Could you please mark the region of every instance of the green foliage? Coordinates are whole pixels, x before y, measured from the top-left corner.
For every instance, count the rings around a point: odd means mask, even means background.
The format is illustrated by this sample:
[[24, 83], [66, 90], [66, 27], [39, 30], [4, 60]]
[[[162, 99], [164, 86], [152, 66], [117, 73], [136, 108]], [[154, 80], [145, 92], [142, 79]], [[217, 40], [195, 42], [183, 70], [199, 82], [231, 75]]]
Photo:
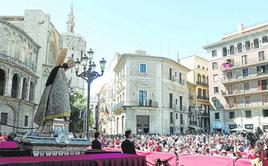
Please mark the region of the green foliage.
[[93, 111], [92, 113], [92, 110], [89, 118], [89, 125], [92, 129], [94, 122]]
[[70, 97], [71, 111], [70, 122], [69, 131], [75, 133], [82, 133], [83, 131], [83, 125], [84, 121], [82, 117], [81, 118], [81, 114], [86, 108], [86, 100], [81, 93], [74, 91], [76, 92], [70, 93]]

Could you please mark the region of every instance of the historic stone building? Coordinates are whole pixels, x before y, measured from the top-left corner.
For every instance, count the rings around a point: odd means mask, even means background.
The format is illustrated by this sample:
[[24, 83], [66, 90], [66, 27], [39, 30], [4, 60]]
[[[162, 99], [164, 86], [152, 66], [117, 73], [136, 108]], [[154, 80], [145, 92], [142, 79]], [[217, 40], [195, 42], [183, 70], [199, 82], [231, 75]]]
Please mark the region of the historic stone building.
[[25, 31], [11, 23], [5, 20], [0, 19], [0, 117], [1, 122], [0, 127], [0, 131], [8, 133], [12, 132], [16, 132], [18, 129], [7, 126], [5, 125], [17, 126], [29, 128], [33, 128], [32, 120], [36, 106], [36, 101], [39, 99], [36, 95], [37, 84], [39, 78], [37, 70], [37, 62], [39, 58], [38, 53], [40, 50], [40, 45], [35, 42]]
[[[190, 56], [180, 59], [180, 63], [190, 69], [191, 71], [187, 73], [187, 79], [189, 87], [190, 100], [190, 107], [189, 109], [190, 113], [189, 117], [190, 122], [190, 126], [189, 127], [193, 130], [201, 132], [207, 131], [207, 133], [210, 129], [210, 119], [209, 115], [210, 111], [209, 95], [208, 74], [208, 61], [205, 59], [201, 57], [194, 55]], [[195, 89], [192, 91], [193, 87]]]
[[[19, 130], [31, 132], [32, 128], [27, 130], [22, 128], [31, 128], [36, 127], [33, 122], [34, 114], [44, 89], [47, 78], [51, 70], [55, 63], [57, 55], [61, 48], [67, 47], [69, 52], [68, 57], [74, 59], [79, 58], [85, 51], [86, 44], [84, 38], [73, 32], [74, 20], [72, 9], [69, 15], [67, 26], [69, 31], [61, 36], [50, 20], [50, 16], [44, 13], [40, 10], [26, 10], [24, 16], [1, 16], [0, 19], [0, 73], [0, 119], [5, 125], [1, 125], [0, 132], [15, 132]], [[67, 77], [72, 88], [83, 90], [84, 81], [79, 79], [72, 79], [76, 77], [74, 69], [72, 69], [67, 76]], [[17, 127], [21, 127], [21, 129], [6, 126], [8, 125]]]
[[268, 91], [267, 93], [268, 85], [268, 67], [267, 63], [268, 55], [267, 56], [268, 48], [268, 23], [249, 27], [239, 26], [238, 31], [227, 35], [218, 41], [204, 46], [208, 53], [209, 61], [209, 82], [210, 102], [213, 103], [213, 110], [211, 113], [212, 130], [223, 130], [228, 131], [237, 128], [241, 129], [254, 130], [259, 127], [263, 130], [268, 130]]
[[[80, 60], [81, 62], [81, 58], [85, 53], [86, 55], [86, 42], [83, 36], [80, 35], [74, 32], [75, 23], [74, 21], [74, 17], [73, 8], [71, 8], [71, 10], [68, 16], [67, 27], [67, 32], [60, 35], [60, 38], [61, 48], [67, 48], [68, 50], [68, 55], [67, 53], [68, 58], [71, 58], [75, 60]], [[81, 78], [77, 78], [76, 76], [75, 69], [73, 68], [69, 71], [71, 72], [67, 72], [67, 79], [68, 77], [70, 87], [82, 93], [85, 89], [84, 85], [85, 83]]]
[[188, 128], [188, 92], [186, 80], [186, 74], [189, 70], [189, 69], [170, 59], [162, 57], [150, 56], [141, 51], [138, 51], [134, 54], [119, 54], [116, 59], [116, 63], [113, 69], [115, 74], [114, 81], [109, 83], [114, 85], [106, 92], [109, 94], [111, 90], [111, 98], [113, 102], [106, 108], [111, 109], [113, 116], [109, 116], [108, 123], [114, 123], [115, 134], [123, 134], [125, 130], [130, 129], [134, 134], [141, 133], [175, 134], [185, 132]]

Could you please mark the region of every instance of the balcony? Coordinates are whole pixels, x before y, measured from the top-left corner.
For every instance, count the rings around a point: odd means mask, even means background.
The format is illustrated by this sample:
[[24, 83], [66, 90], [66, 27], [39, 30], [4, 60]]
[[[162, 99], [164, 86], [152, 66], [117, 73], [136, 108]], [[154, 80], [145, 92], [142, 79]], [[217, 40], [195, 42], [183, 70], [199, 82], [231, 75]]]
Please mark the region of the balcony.
[[190, 125], [198, 126], [197, 125], [197, 121], [190, 121]]
[[262, 102], [261, 104], [251, 103], [246, 104], [242, 104], [238, 105], [239, 104], [235, 104], [232, 106], [228, 106], [228, 103], [227, 106], [226, 110], [233, 110], [248, 109], [263, 108], [268, 108], [268, 102]]
[[257, 90], [257, 88], [248, 90], [233, 90], [232, 93], [221, 92], [223, 93], [221, 94], [225, 97], [240, 96], [250, 95], [263, 93], [267, 93], [268, 91], [268, 87], [264, 85], [263, 86], [259, 86]]
[[135, 101], [123, 102], [125, 101], [120, 102], [114, 106], [112, 107], [112, 111], [115, 111], [119, 109], [124, 108], [122, 109], [129, 107], [142, 107], [157, 108], [158, 106], [158, 102], [153, 102], [155, 101], [148, 99], [150, 100], [148, 100], [144, 102]]
[[25, 68], [30, 71], [36, 72], [37, 68], [37, 66], [36, 65], [32, 63], [30, 64], [19, 60], [14, 58], [15, 57], [8, 56], [1, 53], [0, 54], [0, 59], [1, 59], [0, 61], [6, 61], [6, 62], [21, 66], [21, 67]]
[[204, 112], [199, 115], [202, 117], [209, 117], [209, 113], [208, 112]]
[[258, 79], [267, 78], [268, 76], [268, 72], [259, 74], [255, 73], [257, 74], [253, 74], [246, 76], [239, 76], [228, 78], [226, 77], [222, 78], [221, 82], [224, 84], [226, 84], [238, 82], [253, 80]]
[[187, 110], [185, 106], [180, 107], [179, 105], [175, 105], [175, 103], [173, 109], [180, 111], [183, 111], [187, 112]]
[[196, 84], [202, 86], [208, 86], [208, 83], [207, 82], [197, 81], [196, 80]]
[[225, 72], [233, 70], [242, 68], [247, 67], [253, 66], [256, 65], [266, 64], [268, 61], [268, 59], [265, 59], [261, 61], [260, 62], [257, 56], [256, 57], [256, 58], [247, 59], [247, 62], [246, 63], [242, 63], [242, 61], [238, 62], [234, 63], [236, 62], [227, 62], [222, 64], [221, 69], [224, 73]]
[[209, 97], [205, 96], [198, 95], [197, 98], [198, 99], [205, 100], [209, 100]]

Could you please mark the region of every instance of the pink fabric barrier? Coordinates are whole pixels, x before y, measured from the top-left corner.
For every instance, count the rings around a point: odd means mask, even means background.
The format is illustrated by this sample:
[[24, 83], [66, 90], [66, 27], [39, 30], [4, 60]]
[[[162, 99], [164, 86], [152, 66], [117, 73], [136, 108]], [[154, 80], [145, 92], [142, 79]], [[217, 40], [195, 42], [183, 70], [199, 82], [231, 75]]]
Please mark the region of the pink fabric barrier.
[[[136, 151], [137, 153], [137, 155], [141, 156], [145, 156], [146, 158], [146, 162], [147, 166], [154, 166], [155, 164], [157, 159], [161, 159], [161, 161], [165, 161], [164, 160], [168, 161], [168, 163], [172, 166], [176, 166], [177, 164], [176, 165], [177, 159], [176, 161], [176, 156], [175, 154], [159, 152], [148, 152], [140, 151]], [[110, 148], [107, 147], [103, 148], [103, 150], [108, 151], [121, 151], [121, 149], [119, 148]]]
[[238, 159], [237, 161], [236, 159], [235, 166], [251, 166], [251, 160], [249, 159]]
[[268, 160], [264, 160], [263, 162], [263, 166], [268, 166]]
[[17, 143], [15, 142], [0, 142], [0, 149], [13, 149], [18, 148], [17, 145]]
[[176, 165], [177, 160], [176, 159], [176, 155], [171, 153], [155, 152], [149, 152], [137, 151], [137, 154], [141, 156], [145, 156], [146, 158], [146, 160], [147, 166], [155, 166], [157, 159], [161, 159], [161, 161], [165, 161], [164, 160], [168, 162], [171, 166], [176, 166], [177, 164]]
[[121, 149], [119, 148], [114, 148], [104, 147], [103, 150], [108, 151], [116, 151], [114, 152], [119, 151], [121, 152]]
[[233, 166], [234, 164], [233, 159], [229, 158], [230, 157], [213, 156], [194, 155], [190, 156], [184, 156], [184, 155], [179, 157], [179, 166], [202, 166], [200, 165], [209, 166]]

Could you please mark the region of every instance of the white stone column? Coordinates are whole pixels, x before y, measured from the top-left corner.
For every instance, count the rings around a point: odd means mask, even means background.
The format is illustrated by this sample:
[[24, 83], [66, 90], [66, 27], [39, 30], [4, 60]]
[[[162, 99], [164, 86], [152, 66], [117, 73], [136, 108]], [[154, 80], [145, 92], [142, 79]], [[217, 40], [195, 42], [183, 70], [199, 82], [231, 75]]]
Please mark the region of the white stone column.
[[30, 89], [30, 85], [31, 79], [29, 78], [27, 83], [26, 92], [26, 96], [25, 100], [29, 101]]
[[13, 69], [9, 69], [7, 74], [6, 85], [6, 96], [11, 96], [12, 85], [12, 81], [13, 77], [11, 70]]
[[23, 76], [21, 75], [20, 74], [18, 82], [19, 86], [18, 84], [18, 88], [17, 92], [18, 90], [18, 96], [17, 94], [18, 97], [16, 98], [22, 99], [22, 91], [23, 87], [22, 89], [23, 85]]

